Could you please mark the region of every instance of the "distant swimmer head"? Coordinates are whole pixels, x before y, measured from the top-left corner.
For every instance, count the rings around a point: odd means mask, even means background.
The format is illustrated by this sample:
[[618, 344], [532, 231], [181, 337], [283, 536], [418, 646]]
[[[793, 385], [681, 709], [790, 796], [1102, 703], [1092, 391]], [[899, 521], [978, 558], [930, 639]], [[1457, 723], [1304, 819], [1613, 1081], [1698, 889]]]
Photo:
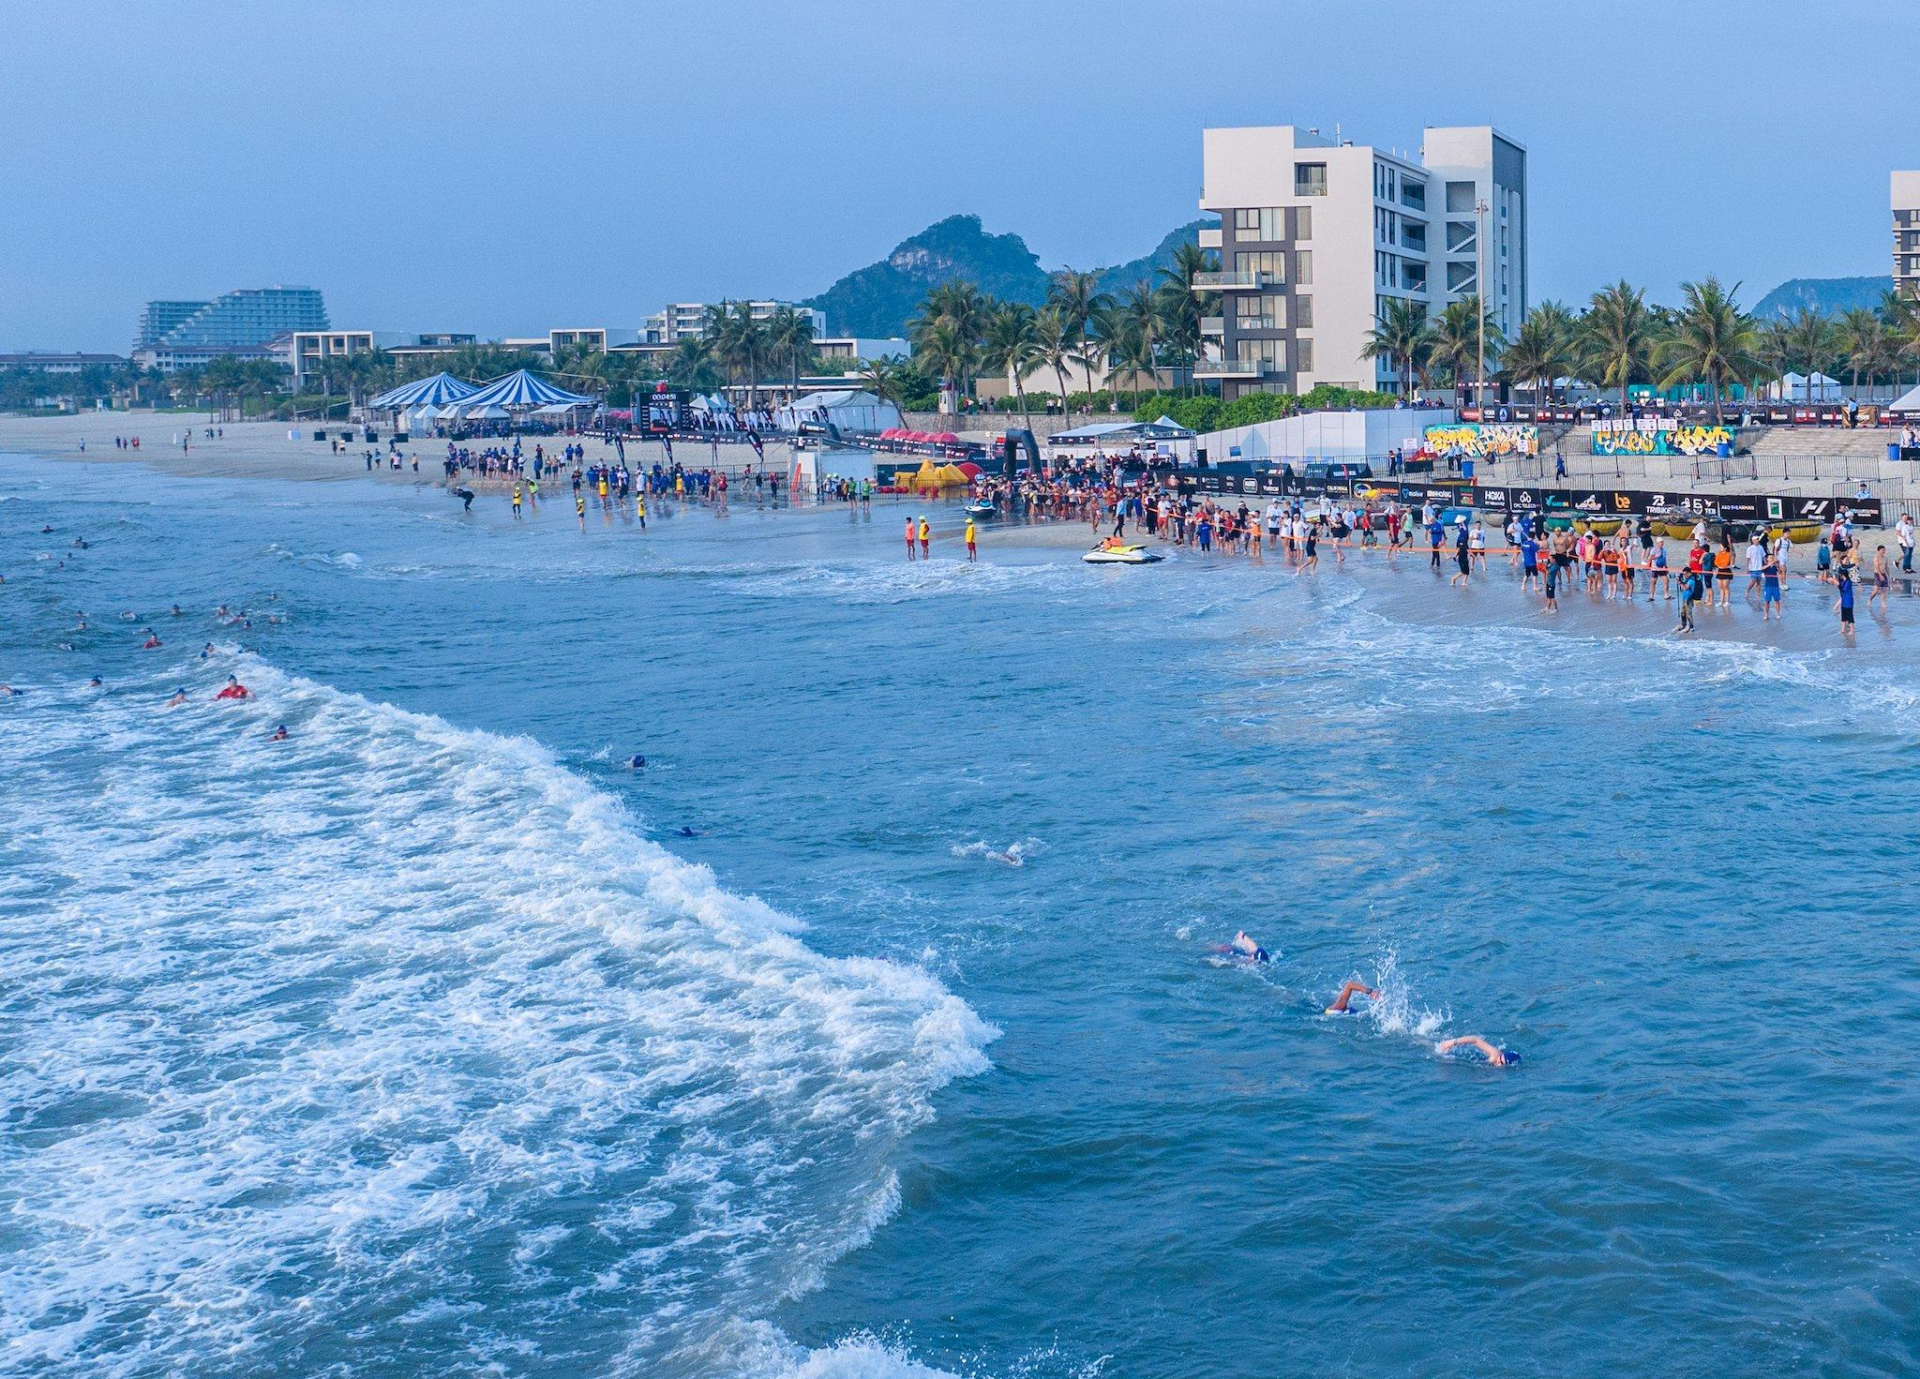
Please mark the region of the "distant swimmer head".
[[99, 687], [103, 685], [103, 680], [101, 676], [96, 675], [91, 677], [88, 682], [88, 687]]
[[693, 837], [698, 836], [696, 830], [688, 826], [681, 826], [677, 831], [678, 836], [685, 837]]

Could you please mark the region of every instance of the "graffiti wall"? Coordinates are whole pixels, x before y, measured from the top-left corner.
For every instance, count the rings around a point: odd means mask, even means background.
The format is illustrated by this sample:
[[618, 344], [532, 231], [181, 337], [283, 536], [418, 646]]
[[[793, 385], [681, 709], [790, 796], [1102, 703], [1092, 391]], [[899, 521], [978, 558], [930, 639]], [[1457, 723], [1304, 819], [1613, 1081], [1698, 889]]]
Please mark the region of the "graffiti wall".
[[1495, 458], [1538, 455], [1539, 451], [1538, 427], [1531, 424], [1509, 423], [1463, 423], [1425, 427], [1424, 448], [1437, 455], [1458, 454], [1468, 458]]
[[1690, 424], [1664, 418], [1645, 418], [1593, 422], [1592, 450], [1595, 455], [1620, 456], [1679, 456], [1715, 454], [1723, 444], [1731, 453], [1734, 437], [1734, 427], [1720, 424]]

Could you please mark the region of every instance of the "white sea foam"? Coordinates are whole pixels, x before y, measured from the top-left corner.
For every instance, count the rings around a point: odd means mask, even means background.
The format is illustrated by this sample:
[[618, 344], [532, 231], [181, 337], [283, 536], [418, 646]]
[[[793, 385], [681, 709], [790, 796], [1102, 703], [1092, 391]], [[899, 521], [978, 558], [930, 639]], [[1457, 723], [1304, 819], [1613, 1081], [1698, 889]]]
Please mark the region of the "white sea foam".
[[982, 840], [951, 847], [950, 854], [957, 858], [977, 858], [1012, 867], [1020, 867], [1045, 848], [1040, 840], [1030, 837], [1008, 843], [1004, 847]]
[[[0, 1339], [12, 1364], [55, 1376], [346, 1372], [371, 1352], [398, 1370], [468, 1373], [546, 1368], [670, 1376], [746, 1371], [766, 1311], [807, 1288], [896, 1209], [891, 1146], [931, 1114], [930, 1095], [947, 1080], [980, 1072], [995, 1031], [922, 969], [876, 958], [827, 959], [801, 943], [796, 922], [645, 840], [613, 799], [558, 766], [543, 748], [381, 706], [231, 655], [118, 682], [109, 695], [35, 694], [0, 740], [0, 963], [9, 975], [0, 1024], [0, 1092], [12, 1114], [0, 1182]], [[230, 667], [260, 695], [238, 706], [209, 698]], [[183, 675], [198, 678], [192, 703], [164, 713], [155, 706]]]

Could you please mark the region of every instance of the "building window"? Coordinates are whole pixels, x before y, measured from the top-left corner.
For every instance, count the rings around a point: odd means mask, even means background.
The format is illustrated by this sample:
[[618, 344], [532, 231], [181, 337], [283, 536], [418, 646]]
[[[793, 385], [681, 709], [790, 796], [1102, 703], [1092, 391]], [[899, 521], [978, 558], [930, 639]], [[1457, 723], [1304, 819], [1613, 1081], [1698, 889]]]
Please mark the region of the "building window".
[[1426, 227], [1424, 223], [1407, 220], [1402, 220], [1400, 242], [1402, 246], [1423, 254], [1427, 247]]
[[1262, 372], [1276, 373], [1284, 371], [1286, 354], [1286, 341], [1278, 339], [1252, 339], [1237, 342], [1236, 347], [1235, 361], [1239, 366], [1260, 368]]
[[1268, 242], [1285, 241], [1283, 208], [1241, 208], [1234, 211], [1235, 241], [1263, 241]]
[[1401, 192], [1402, 204], [1412, 209], [1425, 211], [1426, 206], [1426, 190], [1425, 183], [1403, 178]]
[[1313, 254], [1311, 250], [1294, 250], [1294, 283], [1299, 287], [1313, 284]]
[[1465, 252], [1474, 250], [1477, 236], [1474, 222], [1448, 220], [1447, 225], [1447, 248], [1449, 252]]
[[1283, 329], [1286, 324], [1286, 297], [1274, 294], [1228, 294], [1233, 298], [1236, 327], [1242, 331]]
[[1256, 251], [1252, 252], [1237, 252], [1234, 257], [1234, 271], [1241, 275], [1254, 275], [1251, 280], [1256, 285], [1285, 285], [1285, 251]]
[[1323, 162], [1295, 164], [1295, 196], [1324, 196], [1328, 194], [1327, 164]]
[[1314, 326], [1313, 311], [1313, 297], [1308, 295], [1294, 297], [1294, 325], [1300, 329], [1310, 329]]
[[1448, 181], [1446, 185], [1446, 210], [1450, 213], [1471, 213], [1475, 208], [1475, 183], [1466, 181]]
[[1312, 229], [1312, 207], [1298, 207], [1292, 209], [1293, 225], [1293, 238], [1297, 241], [1311, 240], [1313, 236]]
[[1455, 294], [1470, 294], [1477, 291], [1476, 265], [1471, 262], [1449, 262], [1448, 267], [1448, 292]]
[[1427, 288], [1428, 280], [1427, 265], [1423, 262], [1403, 260], [1400, 285], [1404, 290], [1424, 292]]
[[1311, 373], [1314, 368], [1313, 341], [1309, 338], [1302, 338], [1294, 341], [1295, 368], [1297, 373]]

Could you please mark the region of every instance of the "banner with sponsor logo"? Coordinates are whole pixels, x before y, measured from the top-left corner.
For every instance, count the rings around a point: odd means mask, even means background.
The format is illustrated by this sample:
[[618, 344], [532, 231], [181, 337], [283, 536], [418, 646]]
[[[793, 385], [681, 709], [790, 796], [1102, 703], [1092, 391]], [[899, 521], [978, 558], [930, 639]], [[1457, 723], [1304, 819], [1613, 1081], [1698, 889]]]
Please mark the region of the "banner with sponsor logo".
[[1537, 455], [1539, 451], [1538, 427], [1532, 424], [1471, 422], [1458, 424], [1426, 426], [1422, 442], [1427, 451], [1439, 454], [1457, 453], [1468, 458], [1493, 458]]

